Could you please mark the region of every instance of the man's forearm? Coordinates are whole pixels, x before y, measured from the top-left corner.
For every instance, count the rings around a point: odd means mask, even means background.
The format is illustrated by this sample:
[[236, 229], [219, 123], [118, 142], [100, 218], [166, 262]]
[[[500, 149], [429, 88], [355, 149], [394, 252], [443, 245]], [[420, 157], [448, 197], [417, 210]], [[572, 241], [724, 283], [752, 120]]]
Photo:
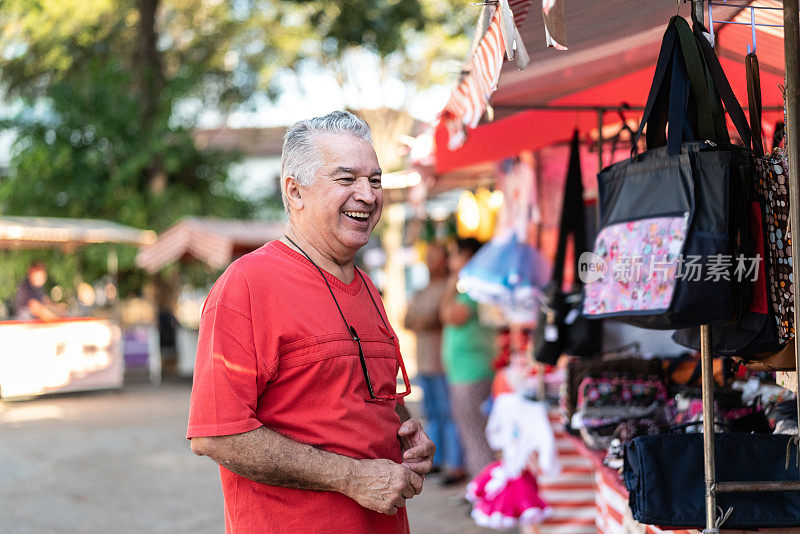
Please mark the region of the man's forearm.
[[357, 460], [318, 449], [308, 445], [296, 442], [264, 427], [260, 427], [252, 431], [234, 435], [192, 439], [192, 451], [198, 454], [208, 456], [227, 469], [241, 476], [257, 482], [291, 488], [346, 493]]

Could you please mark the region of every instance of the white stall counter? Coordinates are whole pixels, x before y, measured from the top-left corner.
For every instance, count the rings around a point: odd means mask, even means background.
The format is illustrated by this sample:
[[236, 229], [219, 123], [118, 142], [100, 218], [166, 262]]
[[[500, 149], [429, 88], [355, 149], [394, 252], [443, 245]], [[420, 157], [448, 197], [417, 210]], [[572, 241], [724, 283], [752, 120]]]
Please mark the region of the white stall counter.
[[124, 373], [120, 329], [115, 323], [106, 319], [77, 318], [51, 321], [16, 321], [0, 322], [0, 395], [3, 399], [36, 396], [41, 394], [122, 388]]

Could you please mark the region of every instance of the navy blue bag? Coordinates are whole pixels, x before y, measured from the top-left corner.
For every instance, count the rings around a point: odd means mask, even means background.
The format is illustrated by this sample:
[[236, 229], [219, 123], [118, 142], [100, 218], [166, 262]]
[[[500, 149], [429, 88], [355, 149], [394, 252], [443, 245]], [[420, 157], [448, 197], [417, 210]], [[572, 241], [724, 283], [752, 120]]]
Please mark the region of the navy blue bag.
[[[624, 457], [624, 481], [629, 493], [629, 504], [634, 519], [640, 523], [669, 527], [692, 528], [705, 528], [705, 490], [702, 433], [690, 434], [666, 434], [637, 437], [626, 445]], [[789, 446], [791, 435], [725, 433], [715, 435], [715, 459], [717, 481], [759, 481], [763, 480], [800, 481], [800, 472], [796, 466], [797, 450], [794, 445]], [[732, 507], [733, 511], [724, 524], [724, 528], [800, 527], [800, 492], [779, 491], [775, 492], [731, 493], [717, 493], [717, 504], [724, 512]], [[787, 469], [787, 450], [790, 455]]]

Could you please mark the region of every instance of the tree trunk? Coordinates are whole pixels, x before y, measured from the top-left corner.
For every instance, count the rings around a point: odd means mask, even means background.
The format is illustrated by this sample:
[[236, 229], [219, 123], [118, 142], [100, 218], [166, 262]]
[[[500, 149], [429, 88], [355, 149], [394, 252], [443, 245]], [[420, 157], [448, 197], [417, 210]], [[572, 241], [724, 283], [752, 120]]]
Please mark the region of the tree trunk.
[[[158, 116], [161, 94], [165, 84], [163, 66], [160, 53], [157, 47], [158, 34], [156, 28], [156, 21], [160, 0], [136, 0], [137, 7], [139, 14], [139, 29], [137, 35], [136, 59], [135, 63], [138, 77], [137, 82], [137, 88], [142, 108], [142, 132], [149, 137], [156, 134], [155, 129]], [[151, 193], [156, 195], [162, 193], [166, 188], [168, 181], [161, 156], [156, 155], [148, 170], [145, 179]]]
[[137, 36], [138, 41], [136, 49], [136, 64], [138, 72], [138, 90], [142, 105], [143, 114], [142, 118], [146, 126], [150, 126], [157, 113], [160, 94], [164, 86], [164, 76], [160, 53], [157, 47], [158, 35], [156, 29], [156, 18], [160, 0], [137, 0], [137, 8], [139, 12], [139, 30]]

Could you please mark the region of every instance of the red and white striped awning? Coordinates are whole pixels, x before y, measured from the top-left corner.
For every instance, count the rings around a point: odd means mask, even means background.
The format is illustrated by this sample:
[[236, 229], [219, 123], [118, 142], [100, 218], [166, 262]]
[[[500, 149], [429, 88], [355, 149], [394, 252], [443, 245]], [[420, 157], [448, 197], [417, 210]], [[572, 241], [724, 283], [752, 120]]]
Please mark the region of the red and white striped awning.
[[252, 251], [266, 243], [278, 238], [283, 234], [284, 224], [280, 222], [268, 222], [199, 218], [185, 218], [161, 233], [155, 243], [142, 249], [135, 260], [140, 267], [152, 273], [188, 255], [201, 261], [216, 269], [223, 269], [234, 259], [235, 255]]
[[445, 122], [450, 132], [450, 144], [453, 149], [463, 144], [464, 138], [463, 127], [474, 128], [479, 122], [491, 95], [497, 87], [505, 50], [501, 26], [502, 9], [496, 9], [486, 32], [476, 48], [460, 82], [453, 92], [442, 113], [441, 120]]
[[[461, 78], [440, 115], [440, 119], [450, 132], [449, 143], [451, 150], [459, 147], [465, 140], [464, 128], [475, 128], [483, 115], [492, 94], [497, 88], [504, 60], [504, 53], [511, 60], [516, 53], [519, 69], [524, 68], [528, 62], [528, 56], [519, 31], [529, 12], [533, 0], [498, 0], [486, 30], [475, 45]], [[483, 22], [479, 21], [479, 33], [483, 27]]]

